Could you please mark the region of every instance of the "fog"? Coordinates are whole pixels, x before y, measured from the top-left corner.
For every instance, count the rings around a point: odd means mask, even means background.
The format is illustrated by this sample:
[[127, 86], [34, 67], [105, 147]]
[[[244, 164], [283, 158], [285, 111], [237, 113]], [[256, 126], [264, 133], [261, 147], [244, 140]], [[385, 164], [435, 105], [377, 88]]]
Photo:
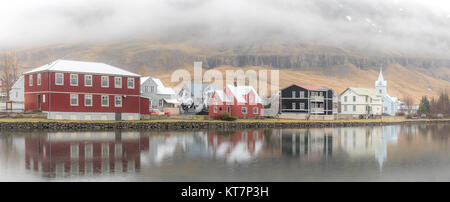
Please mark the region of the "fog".
[[139, 38], [161, 38], [175, 40], [187, 40], [209, 44], [228, 44], [306, 42], [346, 47], [371, 48], [408, 54], [423, 53], [439, 53], [445, 56], [450, 49], [450, 2], [443, 0], [422, 1], [416, 0], [306, 0], [299, 1], [289, 0], [149, 0], [145, 1], [133, 0], [16, 0], [2, 0], [0, 8], [0, 49], [39, 47], [46, 45], [70, 43], [103, 42], [125, 40]]

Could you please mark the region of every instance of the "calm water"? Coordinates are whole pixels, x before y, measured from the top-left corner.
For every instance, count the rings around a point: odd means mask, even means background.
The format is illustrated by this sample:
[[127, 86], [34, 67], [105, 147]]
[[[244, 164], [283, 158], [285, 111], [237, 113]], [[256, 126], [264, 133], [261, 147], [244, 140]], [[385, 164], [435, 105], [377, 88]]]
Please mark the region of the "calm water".
[[450, 181], [450, 124], [432, 124], [426, 125], [316, 129], [279, 129], [234, 131], [160, 132], [139, 131], [105, 132], [44, 132], [22, 133], [4, 131], [0, 133], [0, 181]]

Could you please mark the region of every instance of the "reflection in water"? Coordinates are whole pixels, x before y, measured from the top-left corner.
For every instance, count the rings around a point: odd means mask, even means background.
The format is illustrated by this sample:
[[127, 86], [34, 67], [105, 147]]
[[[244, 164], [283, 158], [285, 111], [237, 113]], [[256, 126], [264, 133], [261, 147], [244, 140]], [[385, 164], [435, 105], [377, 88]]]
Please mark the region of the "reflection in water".
[[140, 167], [140, 152], [148, 150], [148, 138], [140, 136], [138, 132], [58, 132], [56, 133], [49, 133], [45, 136], [39, 135], [25, 138], [25, 163], [26, 169], [41, 172], [44, 177], [51, 177], [88, 176], [96, 174], [124, 173], [132, 173], [137, 171]]
[[[375, 178], [385, 177], [394, 171], [404, 174], [404, 166], [418, 170], [414, 177], [423, 175], [424, 170], [433, 169], [428, 165], [445, 164], [437, 169], [450, 170], [450, 163], [446, 164], [450, 151], [450, 139], [448, 135], [450, 124], [429, 124], [427, 125], [415, 125], [372, 127], [326, 128], [304, 129], [275, 129], [228, 131], [198, 131], [160, 132], [144, 131], [122, 132], [43, 132], [39, 134], [0, 132], [0, 179], [13, 179], [17, 175], [27, 179], [37, 174], [38, 180], [55, 178], [62, 179], [83, 177], [98, 176], [126, 176], [130, 180], [160, 180], [169, 179], [173, 180], [190, 179], [235, 179], [300, 180], [312, 176], [311, 181], [324, 176], [331, 177], [336, 176], [352, 180], [355, 175], [366, 177], [368, 173], [376, 173]], [[266, 172], [272, 173], [269, 177]], [[240, 169], [238, 173], [235, 169]]]

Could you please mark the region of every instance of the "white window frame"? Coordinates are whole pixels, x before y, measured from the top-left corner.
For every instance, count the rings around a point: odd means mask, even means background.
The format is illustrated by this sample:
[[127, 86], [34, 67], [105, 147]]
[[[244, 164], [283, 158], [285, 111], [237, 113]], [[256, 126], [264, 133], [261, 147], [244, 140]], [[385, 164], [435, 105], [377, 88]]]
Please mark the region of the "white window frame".
[[305, 95], [304, 91], [299, 91], [299, 94], [300, 98], [304, 98], [305, 96], [303, 95]]
[[[135, 89], [135, 78], [133, 78], [129, 77], [128, 79], [127, 77], [127, 85], [128, 89]], [[130, 81], [132, 81], [132, 87], [130, 87], [129, 83], [130, 85]]]
[[[86, 144], [85, 147], [85, 159], [89, 159], [93, 158], [93, 145], [91, 144]], [[89, 151], [86, 149], [90, 148], [90, 153], [86, 152]]]
[[[243, 114], [247, 114], [248, 113], [247, 108], [248, 107], [242, 107], [241, 110], [242, 115]], [[244, 111], [244, 109], [245, 109], [245, 110]]]
[[[114, 106], [117, 107], [122, 107], [122, 103], [123, 105], [122, 101], [123, 103], [122, 96], [115, 96], [114, 101]], [[117, 98], [120, 98], [120, 105], [117, 104]]]
[[43, 94], [42, 99], [43, 99], [43, 103], [45, 103], [46, 99], [45, 98], [45, 94]]
[[[114, 77], [114, 87], [117, 88], [122, 88], [122, 77]], [[118, 85], [117, 84], [117, 80], [118, 78], [120, 82], [120, 86]]]
[[[62, 73], [55, 73], [55, 85], [64, 85], [64, 74]], [[61, 75], [61, 83], [58, 83], [58, 75]]]
[[31, 73], [29, 76], [29, 86], [33, 86], [33, 76]]
[[305, 108], [305, 103], [299, 103], [299, 106], [300, 110], [304, 110]]
[[296, 98], [296, 91], [292, 91], [292, 98]]
[[[91, 94], [85, 94], [84, 96], [85, 100], [84, 98], [85, 102], [83, 103], [86, 105], [84, 106], [89, 106], [89, 107], [93, 106], [93, 95]], [[86, 103], [87, 99], [87, 97], [90, 97], [91, 103], [89, 105]]]
[[38, 73], [37, 76], [37, 85], [41, 85], [41, 73]]
[[353, 105], [353, 111], [356, 111], [356, 105]]
[[[85, 75], [84, 78], [84, 86], [88, 87], [92, 87], [93, 85], [93, 76], [91, 75]], [[90, 78], [90, 85], [86, 84], [86, 81], [89, 76]]]
[[296, 103], [292, 103], [292, 109], [295, 110], [296, 108]]
[[217, 105], [214, 105], [214, 113], [217, 113], [218, 109], [217, 111]]
[[[79, 95], [77, 94], [70, 94], [70, 106], [78, 106], [79, 104]], [[77, 103], [76, 104], [72, 104], [72, 97], [75, 96], [76, 96]]]
[[[70, 74], [70, 82], [69, 80], [70, 86], [78, 86], [79, 81], [78, 76], [78, 74]], [[72, 76], [76, 76], [76, 84], [73, 84], [72, 81]]]
[[72, 144], [70, 147], [70, 158], [73, 159], [78, 159], [79, 157], [79, 145], [77, 144]]
[[[259, 108], [257, 107], [253, 107], [253, 114], [255, 115], [259, 114]], [[256, 113], [255, 111], [256, 109]]]
[[[109, 86], [109, 76], [101, 76], [101, 87], [108, 88]], [[103, 85], [103, 81], [105, 77], [106, 79], [106, 85]]]
[[[102, 95], [101, 98], [101, 106], [104, 107], [108, 107], [109, 105], [109, 96], [107, 95]], [[106, 97], [107, 104], [105, 106], [103, 103], [103, 98]]]

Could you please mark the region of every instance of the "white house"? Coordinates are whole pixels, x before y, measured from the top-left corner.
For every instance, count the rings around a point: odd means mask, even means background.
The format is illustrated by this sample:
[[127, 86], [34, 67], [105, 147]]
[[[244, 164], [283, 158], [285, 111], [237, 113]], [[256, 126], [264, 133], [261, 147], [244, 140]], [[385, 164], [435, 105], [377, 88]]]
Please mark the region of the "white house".
[[375, 91], [375, 89], [357, 88], [348, 88], [343, 92], [342, 92], [340, 96], [341, 108], [341, 113], [344, 115], [382, 115], [382, 95]]
[[153, 109], [157, 109], [163, 112], [164, 108], [177, 108], [179, 103], [178, 102], [176, 98], [176, 94], [172, 88], [168, 88], [164, 86], [160, 79], [148, 77], [141, 77], [141, 96], [148, 97], [150, 100], [150, 108]]
[[387, 114], [393, 116], [398, 112], [401, 103], [399, 99], [396, 97], [389, 96], [387, 92], [387, 81], [384, 80], [382, 73], [382, 69], [380, 69], [380, 71], [379, 76], [377, 81], [375, 81], [375, 85], [376, 91], [382, 95], [382, 101], [383, 105], [382, 112], [383, 114]]
[[23, 103], [24, 101], [24, 76], [20, 76], [18, 80], [15, 82], [11, 88], [10, 93], [10, 101], [16, 102], [20, 102]]

